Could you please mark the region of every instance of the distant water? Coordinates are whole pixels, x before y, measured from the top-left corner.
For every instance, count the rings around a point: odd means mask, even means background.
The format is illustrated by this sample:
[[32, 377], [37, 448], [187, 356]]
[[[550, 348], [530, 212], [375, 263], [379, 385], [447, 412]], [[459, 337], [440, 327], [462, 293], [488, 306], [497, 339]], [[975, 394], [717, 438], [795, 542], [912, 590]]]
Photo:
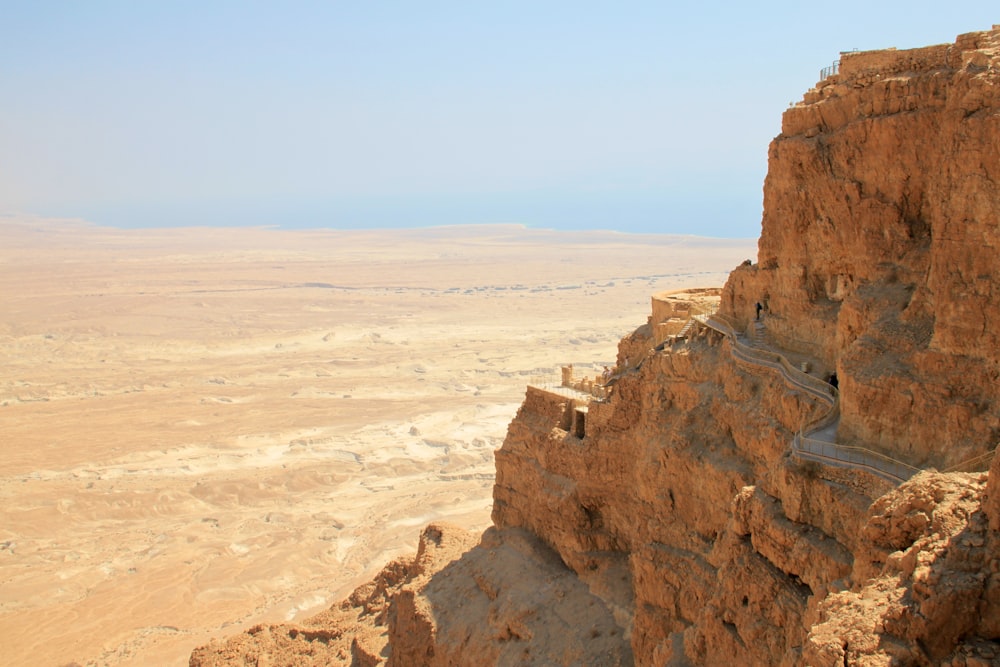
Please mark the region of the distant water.
[[444, 225], [515, 223], [530, 227], [563, 230], [609, 230], [641, 234], [687, 234], [723, 238], [756, 238], [760, 232], [761, 198], [759, 189], [752, 193], [726, 192], [670, 194], [648, 193], [627, 193], [568, 195], [545, 194], [378, 197], [361, 197], [324, 200], [174, 202], [162, 204], [123, 204], [83, 208], [85, 210], [44, 212], [50, 215], [83, 217], [98, 225], [125, 228], [196, 226], [265, 226], [286, 229], [377, 229], [411, 228]]

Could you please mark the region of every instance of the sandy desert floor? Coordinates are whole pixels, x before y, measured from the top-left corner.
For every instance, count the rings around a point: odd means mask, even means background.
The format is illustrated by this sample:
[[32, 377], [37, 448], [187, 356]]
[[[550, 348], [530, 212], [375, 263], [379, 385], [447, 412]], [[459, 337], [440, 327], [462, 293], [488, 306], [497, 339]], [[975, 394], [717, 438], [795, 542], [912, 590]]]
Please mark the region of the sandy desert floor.
[[0, 222], [0, 665], [183, 665], [193, 647], [260, 622], [302, 618], [339, 599], [396, 555], [413, 553], [421, 526], [441, 518], [475, 530], [489, 525], [494, 457], [529, 382], [558, 382], [560, 365], [573, 363], [578, 375], [614, 365], [617, 341], [647, 320], [650, 294], [672, 288], [721, 285], [731, 268], [756, 254], [756, 241], [529, 230], [514, 225], [364, 232], [231, 229], [110, 230], [72, 222], [7, 218]]

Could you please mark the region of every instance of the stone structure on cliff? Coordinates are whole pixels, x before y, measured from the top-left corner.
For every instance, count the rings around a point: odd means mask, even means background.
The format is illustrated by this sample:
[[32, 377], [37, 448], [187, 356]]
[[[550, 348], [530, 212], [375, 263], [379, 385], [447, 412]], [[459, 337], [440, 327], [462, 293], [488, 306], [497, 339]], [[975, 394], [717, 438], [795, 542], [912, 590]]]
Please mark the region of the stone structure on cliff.
[[[669, 319], [700, 306], [655, 301], [651, 320], [621, 341], [615, 379], [606, 398], [587, 400], [585, 422], [574, 421], [575, 398], [530, 386], [496, 459], [493, 527], [478, 540], [441, 525], [426, 529], [415, 561], [396, 563], [344, 604], [303, 625], [264, 627], [194, 652], [191, 665], [260, 664], [259, 658], [303, 664], [414, 665], [498, 664], [679, 665], [1000, 665], [1000, 458], [988, 472], [976, 472], [1000, 439], [1000, 259], [1000, 28], [927, 49], [844, 54], [840, 68], [784, 114], [782, 133], [771, 145], [758, 263], [737, 267], [719, 296], [718, 318], [745, 335], [739, 337], [705, 318], [688, 330]], [[827, 437], [838, 446], [866, 449], [923, 470], [901, 483], [851, 465], [794, 455], [795, 437], [833, 413]], [[835, 371], [840, 391], [816, 389]]]

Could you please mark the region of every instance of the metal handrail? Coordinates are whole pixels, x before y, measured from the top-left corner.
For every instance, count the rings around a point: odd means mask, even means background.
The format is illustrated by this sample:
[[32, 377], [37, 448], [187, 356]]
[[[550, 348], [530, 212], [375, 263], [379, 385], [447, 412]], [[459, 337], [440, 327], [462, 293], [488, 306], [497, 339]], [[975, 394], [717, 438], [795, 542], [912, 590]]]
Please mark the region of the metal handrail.
[[748, 362], [767, 366], [779, 371], [787, 382], [809, 393], [815, 397], [832, 405], [836, 400], [831, 391], [836, 391], [829, 384], [797, 369], [779, 354], [748, 346], [735, 339], [730, 339], [734, 354]]
[[896, 484], [902, 483], [921, 470], [878, 452], [859, 447], [844, 445], [807, 437], [832, 425], [839, 417], [839, 392], [827, 383], [797, 369], [780, 353], [751, 347], [739, 342], [734, 327], [724, 316], [716, 315], [697, 317], [700, 322], [729, 338], [731, 352], [736, 357], [748, 362], [766, 366], [779, 371], [787, 382], [806, 391], [817, 398], [830, 403], [830, 409], [818, 418], [802, 427], [792, 440], [792, 452], [801, 457], [866, 470]]
[[996, 453], [996, 447], [993, 449], [985, 453], [958, 463], [944, 470], [944, 472], [959, 472], [963, 468], [977, 467], [983, 464], [988, 464]]
[[837, 390], [827, 383], [798, 369], [779, 353], [746, 345], [738, 340], [735, 329], [725, 318], [717, 314], [709, 316], [695, 316], [701, 322], [729, 338], [734, 355], [748, 362], [770, 367], [781, 372], [785, 379], [793, 385], [811, 394], [815, 397], [833, 406], [837, 401]]
[[820, 78], [821, 81], [826, 79], [831, 76], [838, 74], [840, 65], [840, 60], [835, 60], [830, 66], [822, 68]]
[[920, 469], [878, 453], [864, 448], [839, 444], [807, 437], [800, 432], [793, 439], [793, 451], [802, 458], [810, 459], [841, 466], [863, 469], [896, 484], [902, 483], [920, 471]]

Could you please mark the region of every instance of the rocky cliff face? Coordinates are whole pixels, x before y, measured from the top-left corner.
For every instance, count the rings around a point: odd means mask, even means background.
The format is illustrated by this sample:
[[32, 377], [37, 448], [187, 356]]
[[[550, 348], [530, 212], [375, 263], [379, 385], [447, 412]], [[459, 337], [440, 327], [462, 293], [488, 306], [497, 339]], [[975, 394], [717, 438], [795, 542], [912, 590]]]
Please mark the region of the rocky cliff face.
[[[737, 267], [721, 295], [720, 315], [748, 333], [741, 346], [761, 353], [748, 357], [721, 325], [683, 327], [663, 320], [704, 309], [707, 292], [697, 292], [687, 305], [654, 302], [650, 321], [622, 340], [609, 397], [600, 399], [530, 387], [496, 460], [493, 527], [477, 541], [440, 526], [427, 529], [414, 562], [396, 564], [342, 606], [304, 625], [265, 627], [195, 654], [191, 664], [260, 664], [260, 657], [325, 655], [348, 664], [431, 665], [486, 664], [701, 665], [1000, 665], [1000, 458], [988, 473], [923, 471], [899, 486], [863, 460], [850, 463], [793, 452], [795, 433], [831, 412], [829, 396], [803, 382], [798, 365], [821, 378], [835, 370], [840, 378], [839, 420], [829, 419], [829, 441], [880, 451], [920, 468], [945, 467], [991, 450], [1000, 436], [997, 258], [1000, 155], [1000, 30], [961, 36], [953, 46], [844, 55], [840, 73], [822, 82], [784, 116], [783, 132], [771, 145], [759, 263]], [[753, 323], [757, 301], [764, 306], [762, 326]]]
[[[841, 439], [906, 457], [918, 464], [946, 468], [986, 451], [1000, 439], [1000, 283], [996, 255], [1000, 236], [1000, 31], [961, 35], [954, 44], [903, 51], [882, 51], [843, 54], [839, 73], [824, 80], [784, 114], [781, 134], [770, 147], [758, 265], [738, 269], [731, 278], [722, 310], [745, 322], [757, 300], [768, 305], [768, 333], [784, 346], [814, 355], [838, 370], [843, 391]], [[905, 414], [919, 414], [921, 419], [900, 419]]]

